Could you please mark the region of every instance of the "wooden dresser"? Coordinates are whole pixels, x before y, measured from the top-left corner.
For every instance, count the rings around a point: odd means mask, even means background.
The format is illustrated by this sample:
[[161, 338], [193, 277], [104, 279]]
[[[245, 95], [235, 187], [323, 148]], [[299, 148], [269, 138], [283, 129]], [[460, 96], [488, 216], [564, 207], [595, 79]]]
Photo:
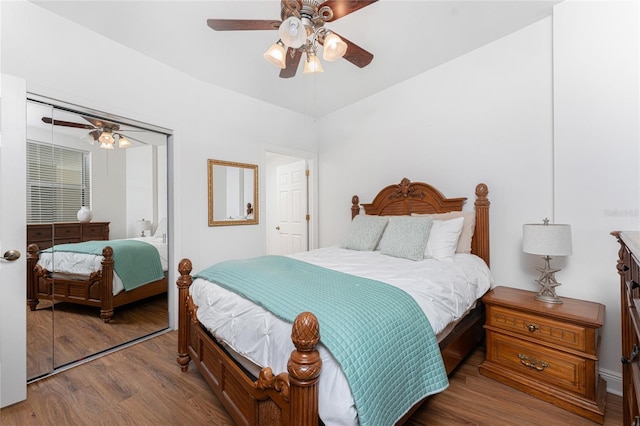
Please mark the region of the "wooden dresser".
[[39, 249], [45, 249], [50, 247], [54, 244], [59, 244], [74, 243], [95, 240], [109, 240], [109, 222], [90, 222], [86, 223], [74, 222], [68, 223], [27, 224], [27, 246], [34, 243], [38, 245]]
[[486, 359], [480, 366], [480, 373], [565, 409], [602, 424], [604, 420], [606, 389], [606, 383], [598, 373], [599, 330], [604, 322], [605, 306], [601, 304], [562, 297], [563, 304], [549, 304], [534, 300], [534, 292], [506, 287], [497, 287], [482, 297], [486, 307]]
[[640, 313], [640, 232], [634, 232], [612, 232], [620, 244], [620, 248], [618, 253], [617, 270], [620, 278], [622, 356], [623, 394], [623, 425], [640, 425], [640, 367], [639, 363], [640, 343]]

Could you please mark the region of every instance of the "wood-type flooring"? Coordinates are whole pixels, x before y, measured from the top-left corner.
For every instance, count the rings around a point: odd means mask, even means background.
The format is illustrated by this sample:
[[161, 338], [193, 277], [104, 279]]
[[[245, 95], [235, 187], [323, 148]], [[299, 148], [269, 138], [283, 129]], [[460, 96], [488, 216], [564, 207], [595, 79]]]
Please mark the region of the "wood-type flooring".
[[[3, 426], [28, 425], [229, 425], [233, 423], [200, 374], [192, 365], [186, 373], [181, 372], [176, 362], [177, 332], [171, 331], [28, 385], [28, 400], [0, 410], [0, 422]], [[450, 377], [450, 385], [447, 390], [430, 398], [410, 419], [409, 425], [528, 425], [532, 426], [579, 425], [591, 426], [595, 423], [478, 374], [478, 366], [484, 358], [484, 349], [479, 346]], [[608, 394], [605, 425], [622, 425], [622, 397]]]

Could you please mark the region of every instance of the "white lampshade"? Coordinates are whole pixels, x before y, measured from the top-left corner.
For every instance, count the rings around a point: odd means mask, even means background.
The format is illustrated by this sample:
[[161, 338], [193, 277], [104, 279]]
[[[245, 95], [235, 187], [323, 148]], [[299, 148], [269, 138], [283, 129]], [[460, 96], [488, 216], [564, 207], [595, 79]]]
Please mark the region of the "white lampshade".
[[301, 20], [294, 16], [292, 16], [283, 21], [279, 28], [279, 37], [286, 46], [293, 48], [299, 48], [305, 43], [307, 36], [306, 30]]
[[315, 54], [309, 53], [305, 62], [303, 70], [303, 74], [311, 74], [320, 73], [324, 72], [322, 65], [320, 61]]
[[324, 39], [323, 48], [323, 59], [329, 61], [334, 61], [338, 59], [342, 58], [345, 53], [347, 48], [347, 44], [335, 34], [331, 33]]
[[144, 236], [144, 232], [150, 230], [151, 228], [151, 221], [142, 219], [143, 220], [140, 220], [136, 221], [136, 232], [140, 234], [140, 236]]
[[526, 253], [547, 256], [567, 256], [572, 254], [572, 248], [571, 229], [570, 225], [562, 224], [525, 224], [523, 227], [523, 251]]
[[263, 55], [266, 60], [272, 64], [282, 69], [286, 68], [286, 62], [285, 57], [286, 53], [284, 45], [281, 40], [279, 40], [269, 48]]

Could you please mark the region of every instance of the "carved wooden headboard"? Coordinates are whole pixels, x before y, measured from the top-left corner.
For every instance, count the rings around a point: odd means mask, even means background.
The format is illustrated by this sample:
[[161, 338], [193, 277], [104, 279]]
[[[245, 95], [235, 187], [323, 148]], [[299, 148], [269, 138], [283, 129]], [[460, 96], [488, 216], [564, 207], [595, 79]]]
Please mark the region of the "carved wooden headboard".
[[[411, 182], [408, 178], [403, 178], [400, 184], [388, 185], [377, 194], [371, 204], [361, 204], [357, 195], [352, 196], [352, 219], [360, 213], [360, 206], [364, 208], [365, 214], [382, 216], [438, 213], [444, 213], [454, 211], [461, 211], [467, 198], [447, 198], [439, 191], [429, 184], [418, 182]], [[481, 183], [476, 186], [475, 216], [476, 224], [472, 241], [472, 253], [480, 257], [490, 266], [489, 221], [489, 209], [490, 203], [487, 197], [488, 193], [487, 185]]]

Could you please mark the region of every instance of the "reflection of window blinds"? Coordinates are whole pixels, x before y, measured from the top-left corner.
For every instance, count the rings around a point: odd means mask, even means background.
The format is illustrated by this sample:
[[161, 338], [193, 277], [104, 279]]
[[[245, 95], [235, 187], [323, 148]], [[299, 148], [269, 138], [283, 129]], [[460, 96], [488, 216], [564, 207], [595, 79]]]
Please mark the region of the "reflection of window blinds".
[[90, 207], [90, 153], [47, 144], [27, 142], [27, 223], [73, 222], [77, 220], [77, 211], [83, 205]]

